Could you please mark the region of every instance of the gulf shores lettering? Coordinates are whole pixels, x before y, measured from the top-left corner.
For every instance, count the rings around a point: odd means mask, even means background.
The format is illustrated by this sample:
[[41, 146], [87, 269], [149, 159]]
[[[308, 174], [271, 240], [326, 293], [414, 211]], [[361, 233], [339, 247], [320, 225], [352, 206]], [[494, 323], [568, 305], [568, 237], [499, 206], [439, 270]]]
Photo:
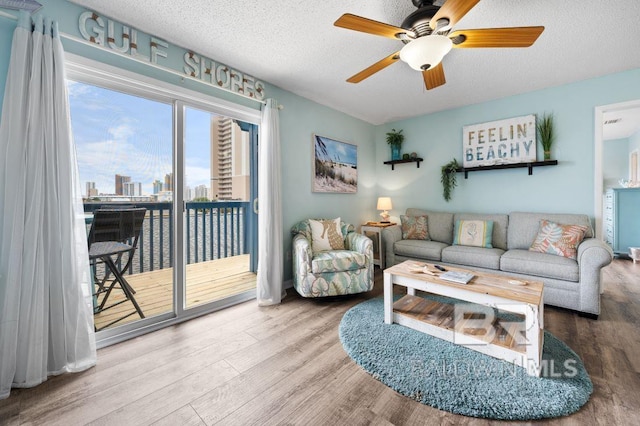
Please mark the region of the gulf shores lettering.
[[[172, 69], [165, 64], [158, 63], [163, 59], [167, 59], [169, 55], [169, 43], [156, 37], [147, 35], [125, 25], [120, 24], [110, 19], [105, 19], [93, 12], [88, 11], [81, 13], [78, 21], [80, 34], [86, 40], [114, 51], [123, 55], [128, 55], [142, 61], [148, 62], [167, 69]], [[265, 98], [265, 84], [249, 75], [245, 74], [190, 51], [183, 53], [183, 67], [179, 71], [190, 77], [195, 78], [212, 85], [224, 88], [231, 91], [261, 100]], [[138, 43], [143, 39], [148, 39], [148, 44], [142, 45]]]

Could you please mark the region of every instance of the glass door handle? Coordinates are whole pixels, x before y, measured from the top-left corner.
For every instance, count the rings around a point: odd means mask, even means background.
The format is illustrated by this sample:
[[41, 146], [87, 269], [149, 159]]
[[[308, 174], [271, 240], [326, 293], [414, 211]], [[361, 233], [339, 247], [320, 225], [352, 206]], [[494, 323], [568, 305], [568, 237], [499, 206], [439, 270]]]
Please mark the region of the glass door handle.
[[258, 198], [255, 198], [253, 201], [253, 210], [255, 214], [257, 214], [259, 213], [258, 206]]

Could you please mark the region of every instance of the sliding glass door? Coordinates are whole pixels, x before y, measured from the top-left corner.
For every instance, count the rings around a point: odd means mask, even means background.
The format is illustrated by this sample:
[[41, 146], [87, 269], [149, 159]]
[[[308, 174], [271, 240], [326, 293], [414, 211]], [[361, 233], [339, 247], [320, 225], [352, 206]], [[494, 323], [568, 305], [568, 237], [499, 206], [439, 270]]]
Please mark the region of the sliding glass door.
[[[116, 285], [109, 295], [112, 302], [121, 302], [108, 310], [103, 308], [99, 294], [95, 298], [95, 321], [99, 342], [115, 342], [134, 335], [143, 327], [147, 330], [211, 311], [255, 297], [257, 254], [257, 142], [259, 113], [229, 104], [223, 106], [191, 96], [182, 99], [180, 93], [130, 81], [120, 81], [111, 74], [71, 67], [69, 89], [72, 124], [84, 196], [88, 233], [93, 225], [93, 212], [98, 209], [143, 208], [147, 211], [131, 265], [123, 271], [124, 278], [132, 291], [129, 297]], [[97, 261], [92, 270], [96, 278], [93, 291], [114, 277]], [[129, 298], [134, 298], [143, 313], [125, 316], [135, 306]], [[115, 259], [118, 265], [127, 264], [127, 259]]]
[[255, 196], [253, 162], [252, 132], [243, 130], [239, 122], [229, 117], [189, 106], [184, 106], [184, 184], [185, 284], [185, 307], [190, 308], [206, 303], [224, 300], [243, 293], [255, 291], [256, 280], [255, 271], [252, 267], [253, 247], [252, 240], [253, 200]]

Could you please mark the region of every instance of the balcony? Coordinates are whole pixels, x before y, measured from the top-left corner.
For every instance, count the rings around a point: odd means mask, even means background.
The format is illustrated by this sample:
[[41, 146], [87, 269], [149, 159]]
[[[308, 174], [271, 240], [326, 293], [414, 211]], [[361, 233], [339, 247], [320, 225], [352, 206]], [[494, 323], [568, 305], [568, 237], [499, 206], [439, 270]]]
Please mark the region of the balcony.
[[[250, 272], [249, 239], [249, 202], [230, 201], [226, 202], [186, 202], [185, 238], [188, 243], [185, 248], [186, 265], [186, 302], [188, 307], [229, 297], [255, 288], [255, 273]], [[172, 202], [145, 202], [135, 203], [135, 207], [146, 207], [147, 213], [133, 262], [125, 272], [126, 279], [136, 291], [135, 297], [146, 317], [172, 311], [173, 298], [174, 232]], [[95, 314], [94, 319], [98, 329], [131, 310], [131, 303], [124, 303], [111, 309]], [[84, 203], [85, 213], [90, 213], [103, 206], [113, 206], [119, 203]], [[110, 297], [110, 304], [123, 297], [121, 291], [115, 291]], [[139, 316], [130, 316], [113, 326], [137, 320]], [[98, 268], [98, 277], [103, 272]]]

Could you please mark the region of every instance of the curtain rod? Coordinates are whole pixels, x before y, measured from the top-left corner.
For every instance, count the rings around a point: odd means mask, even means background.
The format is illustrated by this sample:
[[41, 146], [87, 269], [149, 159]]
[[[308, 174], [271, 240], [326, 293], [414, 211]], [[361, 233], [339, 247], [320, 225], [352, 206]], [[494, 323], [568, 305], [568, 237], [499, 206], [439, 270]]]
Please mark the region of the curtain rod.
[[5, 11], [0, 10], [0, 16], [1, 16], [17, 21], [18, 19], [18, 17], [9, 13], [3, 12]]
[[[59, 32], [60, 36], [75, 42], [98, 48], [102, 50], [140, 63], [178, 76], [182, 78], [182, 80], [187, 79], [198, 82], [217, 89], [248, 99], [258, 102], [264, 105], [267, 102], [259, 99], [235, 92], [225, 88], [209, 84], [201, 80], [168, 68], [165, 68], [149, 62], [130, 56], [122, 55], [117, 52], [97, 44], [63, 32]], [[0, 16], [2, 16], [17, 21], [18, 17], [0, 10]], [[282, 110], [285, 107], [282, 105], [278, 105], [278, 109]]]

